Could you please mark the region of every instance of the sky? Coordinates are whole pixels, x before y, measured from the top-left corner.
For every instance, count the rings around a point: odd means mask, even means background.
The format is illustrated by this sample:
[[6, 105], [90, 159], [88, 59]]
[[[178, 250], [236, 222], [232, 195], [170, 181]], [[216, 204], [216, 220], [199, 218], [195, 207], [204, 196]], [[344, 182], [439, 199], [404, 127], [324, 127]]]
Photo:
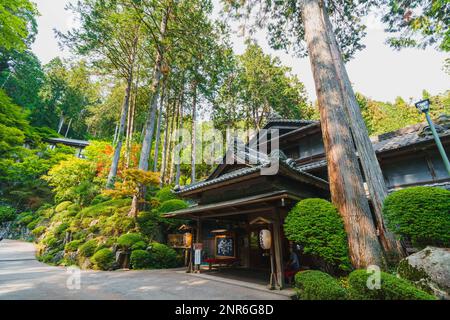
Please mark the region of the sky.
[[[449, 57], [449, 53], [444, 53], [431, 48], [425, 50], [415, 49], [404, 49], [400, 51], [396, 51], [388, 47], [385, 43], [387, 35], [383, 30], [383, 26], [372, 17], [367, 20], [368, 34], [364, 41], [366, 48], [357, 54], [347, 65], [347, 69], [355, 90], [373, 99], [381, 101], [393, 101], [396, 97], [400, 96], [406, 99], [420, 100], [424, 88], [432, 94], [438, 94], [450, 89], [450, 76], [443, 71], [444, 60]], [[32, 48], [43, 64], [58, 56], [68, 57], [69, 53], [59, 47], [53, 30], [65, 31], [77, 25], [73, 15], [65, 10], [65, 6], [72, 0], [34, 0], [41, 15], [38, 19], [38, 36]], [[316, 96], [309, 58], [300, 58], [282, 51], [273, 51], [266, 42], [266, 34], [263, 30], [256, 35], [256, 40], [265, 52], [279, 57], [283, 65], [291, 67], [293, 73], [297, 75], [304, 84], [312, 101], [316, 101]], [[241, 54], [245, 50], [244, 39], [236, 34], [232, 36], [235, 54]], [[232, 30], [237, 30], [237, 24], [232, 26]], [[215, 5], [220, 1], [214, 0]]]

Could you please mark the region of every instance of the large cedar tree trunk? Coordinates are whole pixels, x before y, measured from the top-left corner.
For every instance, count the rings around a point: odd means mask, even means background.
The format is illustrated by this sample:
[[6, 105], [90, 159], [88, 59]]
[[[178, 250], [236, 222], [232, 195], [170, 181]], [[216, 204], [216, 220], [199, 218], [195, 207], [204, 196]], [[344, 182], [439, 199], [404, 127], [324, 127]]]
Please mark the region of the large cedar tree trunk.
[[369, 137], [368, 131], [361, 113], [359, 105], [347, 72], [345, 66], [340, 49], [335, 37], [329, 17], [326, 11], [326, 7], [322, 6], [323, 18], [326, 24], [328, 36], [336, 70], [343, 95], [354, 142], [358, 153], [368, 188], [374, 210], [380, 241], [384, 250], [390, 257], [398, 259], [404, 255], [403, 249], [400, 243], [390, 231], [386, 227], [382, 210], [384, 201], [386, 199], [388, 192], [384, 179], [383, 174], [371, 141]]
[[363, 181], [345, 107], [342, 90], [339, 83], [327, 32], [327, 25], [323, 18], [322, 10], [318, 0], [302, 0], [302, 16], [305, 32], [305, 38], [308, 48], [319, 103], [323, 137], [327, 156], [330, 187], [333, 202], [337, 207], [343, 219], [348, 238], [350, 255], [353, 265], [357, 268], [363, 268], [372, 265], [384, 266], [383, 253], [377, 235], [364, 189]]

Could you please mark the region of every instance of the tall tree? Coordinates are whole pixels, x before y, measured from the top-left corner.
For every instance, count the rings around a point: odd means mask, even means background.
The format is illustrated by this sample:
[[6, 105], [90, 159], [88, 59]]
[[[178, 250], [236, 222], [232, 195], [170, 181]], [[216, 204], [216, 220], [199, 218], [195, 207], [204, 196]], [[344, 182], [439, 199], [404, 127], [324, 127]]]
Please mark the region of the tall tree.
[[110, 70], [125, 81], [126, 86], [119, 124], [116, 144], [111, 167], [107, 182], [107, 188], [113, 188], [117, 174], [130, 103], [131, 92], [140, 43], [141, 30], [140, 23], [133, 15], [128, 5], [115, 1], [86, 0], [75, 5], [69, 5], [69, 9], [78, 15], [80, 22], [80, 26], [64, 34], [58, 33], [63, 43], [81, 55], [93, 57], [93, 62], [99, 65], [106, 70]]
[[450, 51], [450, 6], [448, 0], [382, 0], [384, 12], [382, 19], [387, 25], [387, 31], [395, 35], [388, 39], [388, 43], [393, 47], [397, 49], [405, 47], [415, 47], [424, 48], [428, 46], [434, 46], [444, 51]]
[[[371, 264], [384, 265], [384, 259], [380, 241], [385, 251], [395, 255], [401, 254], [398, 244], [385, 227], [381, 209], [387, 190], [383, 180], [381, 170], [367, 132], [343, 62], [353, 56], [356, 51], [363, 48], [361, 41], [365, 34], [365, 27], [360, 21], [374, 2], [368, 1], [348, 1], [296, 0], [281, 2], [257, 1], [226, 1], [228, 10], [233, 11], [237, 18], [250, 18], [254, 8], [259, 8], [256, 19], [258, 27], [264, 24], [268, 25], [271, 45], [277, 49], [287, 49], [291, 47], [300, 55], [309, 55], [315, 81], [320, 110], [323, 135], [329, 166], [330, 187], [333, 201], [338, 208], [343, 218], [349, 238], [350, 251], [353, 263], [357, 267], [364, 267]], [[359, 167], [358, 153], [375, 210], [376, 226], [372, 220], [372, 216], [364, 189], [363, 175]], [[381, 235], [378, 242], [376, 228]]]
[[1, 54], [5, 54], [5, 52], [12, 50], [23, 51], [33, 42], [37, 29], [35, 17], [38, 13], [35, 4], [28, 0], [3, 0], [0, 4], [0, 48]]

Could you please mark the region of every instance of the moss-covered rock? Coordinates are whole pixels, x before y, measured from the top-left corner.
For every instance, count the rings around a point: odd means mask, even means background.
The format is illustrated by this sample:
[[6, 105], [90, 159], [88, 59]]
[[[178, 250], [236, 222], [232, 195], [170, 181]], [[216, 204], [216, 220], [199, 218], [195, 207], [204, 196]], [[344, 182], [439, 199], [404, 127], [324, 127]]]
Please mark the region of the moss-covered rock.
[[450, 249], [446, 248], [427, 247], [423, 250], [412, 255], [406, 258], [400, 262], [397, 271], [400, 277], [408, 280], [412, 282], [417, 286], [426, 291], [433, 294], [442, 299], [450, 299]]

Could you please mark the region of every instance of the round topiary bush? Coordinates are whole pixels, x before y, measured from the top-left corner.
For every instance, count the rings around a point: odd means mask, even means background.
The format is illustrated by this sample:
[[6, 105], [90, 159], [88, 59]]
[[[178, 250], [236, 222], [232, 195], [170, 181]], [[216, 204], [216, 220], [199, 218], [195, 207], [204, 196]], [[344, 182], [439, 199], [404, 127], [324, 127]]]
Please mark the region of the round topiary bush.
[[70, 206], [74, 204], [70, 201], [65, 201], [59, 204], [55, 207], [55, 211], [58, 213], [60, 213], [68, 209], [69, 205]]
[[421, 248], [430, 245], [446, 247], [450, 246], [450, 191], [439, 188], [427, 187], [414, 187], [395, 192], [386, 198], [383, 211], [389, 227], [393, 232], [402, 237], [408, 238], [412, 241], [413, 245]]
[[346, 291], [334, 277], [320, 271], [309, 270], [307, 271], [298, 273], [295, 277], [295, 284], [298, 297], [301, 300], [344, 300], [348, 297]]
[[117, 243], [122, 249], [127, 250], [131, 249], [133, 245], [137, 243], [138, 242], [144, 241], [143, 237], [141, 234], [135, 233], [128, 233], [130, 234], [125, 234], [119, 237], [117, 241]]
[[151, 262], [152, 262], [151, 258], [150, 253], [144, 250], [136, 250], [132, 252], [130, 260], [131, 265], [133, 269], [138, 270], [146, 269], [151, 268]]
[[340, 270], [345, 271], [351, 270], [351, 265], [348, 250], [347, 238], [341, 218], [336, 208], [328, 201], [321, 199], [308, 199], [300, 202], [291, 210], [285, 221], [284, 230], [287, 238], [303, 246], [303, 250], [305, 254], [309, 254], [321, 259], [324, 263], [324, 270], [330, 273]]
[[96, 240], [90, 240], [80, 246], [78, 250], [79, 254], [84, 257], [89, 257], [93, 256], [98, 245]]
[[180, 210], [185, 209], [189, 206], [188, 205], [185, 201], [177, 199], [173, 199], [162, 203], [158, 211], [163, 214], [166, 213], [174, 212]]
[[135, 243], [131, 248], [132, 251], [139, 250], [146, 250], [148, 246], [146, 242], [142, 241], [138, 241], [140, 242]]
[[380, 284], [379, 288], [370, 289], [368, 285], [373, 283], [372, 281], [376, 275], [369, 273], [365, 270], [356, 270], [349, 275], [348, 282], [349, 288], [348, 290], [350, 298], [354, 300], [435, 300], [435, 297], [417, 288], [409, 282], [403, 279], [397, 278], [396, 276], [383, 272], [380, 273]]
[[14, 220], [16, 217], [15, 209], [11, 207], [7, 206], [0, 205], [0, 224], [3, 223], [9, 222]]
[[82, 243], [82, 241], [80, 240], [75, 240], [70, 242], [65, 245], [65, 251], [68, 252], [76, 252]]
[[109, 249], [105, 248], [98, 251], [92, 256], [90, 260], [93, 264], [95, 269], [100, 270], [108, 270], [112, 269], [115, 259], [113, 252]]
[[159, 221], [160, 217], [158, 213], [152, 211], [148, 212], [144, 211], [145, 212], [140, 212], [137, 218], [137, 222], [139, 229], [140, 232], [146, 236], [150, 238], [152, 238], [158, 233], [159, 229]]
[[155, 242], [151, 244], [151, 249], [149, 250], [150, 258], [150, 267], [154, 269], [174, 268], [178, 266], [178, 259], [177, 254], [175, 250], [163, 244], [157, 243]]
[[47, 227], [45, 226], [38, 226], [40, 227], [36, 227], [32, 232], [32, 233], [35, 237], [39, 237], [46, 231]]

